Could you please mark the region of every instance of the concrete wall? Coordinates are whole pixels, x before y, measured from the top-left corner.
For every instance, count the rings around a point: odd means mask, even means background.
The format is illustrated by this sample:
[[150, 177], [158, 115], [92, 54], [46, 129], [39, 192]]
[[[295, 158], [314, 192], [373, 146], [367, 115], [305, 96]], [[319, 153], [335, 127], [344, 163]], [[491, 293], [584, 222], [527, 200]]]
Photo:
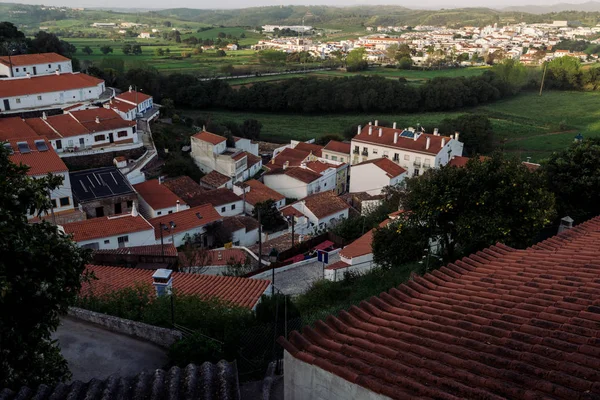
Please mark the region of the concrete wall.
[[288, 198], [293, 198], [300, 199], [305, 197], [308, 195], [309, 185], [312, 189], [314, 185], [316, 188], [316, 183], [307, 184], [283, 174], [272, 175], [268, 174], [263, 176], [264, 184]]
[[154, 236], [154, 230], [150, 226], [148, 230], [124, 234], [116, 236], [108, 236], [100, 238], [77, 242], [80, 247], [97, 244], [97, 249], [115, 249], [119, 248], [118, 237], [127, 236], [128, 240], [123, 247], [129, 247], [159, 244], [160, 240], [157, 241]]
[[[4, 98], [9, 101], [11, 111], [15, 110], [39, 108], [47, 107], [53, 105], [74, 103], [82, 101], [97, 100], [104, 90], [104, 82], [96, 86], [78, 89], [55, 92], [51, 92], [0, 98], [0, 111], [4, 111]], [[18, 78], [21, 79], [28, 79], [26, 78]]]
[[322, 157], [328, 160], [336, 161], [341, 162], [348, 163], [350, 160], [350, 156], [351, 155], [342, 153], [334, 152], [329, 150], [323, 149], [322, 152]]
[[452, 159], [452, 156], [462, 156], [464, 144], [456, 140], [452, 139], [445, 146], [437, 155], [435, 158], [435, 166], [436, 168], [440, 166], [445, 165]]
[[78, 170], [92, 168], [104, 167], [113, 165], [113, 161], [115, 157], [122, 156], [128, 159], [138, 159], [145, 153], [145, 149], [143, 147], [143, 143], [141, 141], [135, 145], [139, 146], [138, 148], [125, 150], [118, 150], [114, 148], [108, 148], [105, 150], [111, 150], [102, 153], [98, 153], [81, 155], [77, 155], [77, 153], [61, 153], [60, 155], [63, 161], [70, 170]]
[[[125, 146], [139, 143], [138, 136], [134, 131], [137, 131], [135, 127], [124, 127], [107, 131], [99, 131], [94, 133], [67, 137], [59, 139], [51, 139], [50, 142], [57, 153], [71, 153], [70, 149], [77, 147], [77, 151], [88, 150], [92, 150], [97, 152], [106, 151], [114, 151], [110, 147], [123, 145]], [[119, 137], [119, 132], [126, 132], [125, 136]], [[110, 143], [110, 136], [111, 132], [113, 136], [113, 143]], [[141, 142], [139, 146], [144, 145]]]
[[183, 338], [182, 333], [178, 331], [164, 328], [157, 327], [139, 322], [116, 317], [79, 308], [71, 307], [68, 311], [68, 315], [75, 318], [100, 325], [111, 331], [132, 336], [149, 341], [160, 346], [168, 348], [174, 343]]
[[103, 216], [110, 216], [115, 215], [115, 204], [121, 204], [121, 212], [119, 215], [130, 213], [133, 207], [128, 207], [127, 201], [131, 201], [132, 205], [138, 206], [138, 198], [136, 191], [129, 194], [107, 198], [81, 203], [81, 207], [89, 218], [97, 218], [96, 208], [103, 207]]
[[[31, 76], [36, 76], [54, 74], [57, 69], [62, 73], [73, 73], [71, 61], [70, 61], [48, 63], [42, 64], [35, 64], [23, 66], [13, 66], [13, 72], [12, 77], [25, 77], [29, 71]], [[4, 75], [8, 75], [9, 70], [9, 66], [5, 66], [0, 64], [0, 74]], [[34, 75], [34, 68], [32, 67], [36, 67], [36, 72]]]
[[287, 351], [284, 351], [284, 400], [380, 400], [389, 399], [389, 397], [375, 393], [356, 384], [350, 382], [318, 367], [296, 359], [290, 355]]
[[243, 213], [243, 202], [244, 201], [241, 200], [221, 205], [214, 207], [221, 216], [232, 216], [239, 215]]

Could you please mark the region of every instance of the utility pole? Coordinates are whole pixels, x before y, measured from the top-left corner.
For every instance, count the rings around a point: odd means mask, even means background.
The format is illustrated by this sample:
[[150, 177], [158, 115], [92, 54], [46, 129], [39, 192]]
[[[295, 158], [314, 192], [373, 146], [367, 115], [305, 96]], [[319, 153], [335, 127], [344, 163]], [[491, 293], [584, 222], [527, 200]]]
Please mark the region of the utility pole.
[[542, 94], [544, 83], [547, 67], [547, 63], [545, 63], [544, 68], [543, 75], [540, 88], [539, 96], [542, 96]]

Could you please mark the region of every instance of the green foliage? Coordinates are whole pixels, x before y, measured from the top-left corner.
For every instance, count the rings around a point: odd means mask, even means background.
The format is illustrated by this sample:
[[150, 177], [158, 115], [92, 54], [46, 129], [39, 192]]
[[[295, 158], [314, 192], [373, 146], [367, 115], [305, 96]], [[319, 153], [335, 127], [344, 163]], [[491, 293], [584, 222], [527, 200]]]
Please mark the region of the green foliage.
[[568, 50], [571, 52], [584, 52], [588, 48], [590, 43], [586, 40], [563, 40], [554, 46], [553, 45], [553, 50]]
[[123, 54], [128, 55], [132, 52], [132, 45], [128, 43], [122, 46], [122, 50]]
[[543, 164], [542, 171], [549, 189], [553, 192], [556, 198], [558, 217], [570, 216], [579, 223], [589, 218], [600, 215], [600, 138], [587, 139], [580, 143], [574, 143], [568, 148], [562, 151], [553, 153], [547, 162]]
[[94, 52], [93, 51], [90, 46], [85, 46], [82, 50], [82, 52], [89, 56], [90, 55]]
[[285, 226], [285, 222], [278, 209], [275, 201], [271, 199], [265, 200], [267, 201], [257, 203], [254, 208], [252, 214], [254, 218], [258, 219], [258, 214], [260, 211], [260, 221], [265, 230], [269, 231], [273, 231], [280, 227]]
[[168, 175], [173, 177], [178, 176], [186, 175], [198, 182], [202, 177], [204, 175], [188, 154], [182, 154], [178, 152], [168, 153], [166, 161], [162, 169], [163, 172]]
[[184, 366], [192, 363], [207, 362], [216, 363], [225, 358], [226, 358], [222, 344], [216, 340], [198, 333], [191, 336], [173, 344], [169, 350], [168, 355], [171, 362], [177, 365]]
[[348, 218], [341, 221], [334, 227], [331, 229], [333, 233], [343, 238], [349, 244], [377, 226], [388, 217], [389, 213], [396, 211], [390, 203], [386, 202], [370, 212], [366, 215], [361, 215]]
[[287, 312], [287, 319], [290, 320], [301, 316], [295, 304], [292, 301], [291, 297], [277, 292], [273, 295], [263, 295], [260, 302], [256, 308], [256, 320], [260, 323], [264, 324], [273, 322], [282, 321]]
[[[316, 139], [315, 144], [323, 146], [327, 145], [331, 140], [336, 141], [343, 142], [344, 140], [345, 139], [341, 136], [337, 134], [326, 134]], [[356, 134], [356, 129], [355, 132]]]
[[261, 64], [274, 65], [281, 65], [285, 63], [288, 55], [284, 52], [276, 50], [263, 50], [258, 52], [258, 59]]
[[217, 57], [225, 57], [227, 55], [225, 51], [223, 50], [217, 50], [216, 53], [215, 53]]
[[40, 384], [52, 384], [70, 377], [68, 367], [51, 335], [59, 325], [59, 316], [65, 313], [79, 291], [85, 264], [89, 261], [89, 251], [80, 248], [69, 238], [58, 232], [57, 227], [45, 222], [29, 225], [26, 214], [33, 213], [40, 215], [51, 207], [47, 193], [62, 184], [62, 178], [55, 176], [34, 179], [26, 174], [28, 167], [16, 165], [9, 161], [7, 149], [0, 145], [0, 234], [3, 239], [0, 246], [0, 387], [17, 388], [23, 385], [34, 387]]
[[482, 114], [466, 114], [453, 119], [443, 119], [439, 127], [441, 131], [450, 134], [456, 132], [460, 132], [459, 140], [463, 142], [465, 147], [463, 154], [471, 156], [479, 154], [484, 155], [491, 153], [494, 149], [494, 136], [491, 122], [488, 117]]
[[534, 238], [554, 217], [554, 196], [548, 191], [540, 174], [530, 172], [521, 162], [497, 153], [484, 160], [472, 158], [464, 168], [446, 167], [430, 170], [420, 177], [408, 179], [406, 189], [402, 198], [402, 207], [408, 211], [411, 219], [417, 224], [424, 226], [432, 239], [439, 242], [444, 261], [453, 261], [458, 257], [472, 253], [499, 242], [518, 248], [523, 248], [531, 244]]
[[348, 72], [362, 71], [368, 69], [368, 63], [365, 59], [367, 54], [365, 48], [359, 48], [352, 50], [347, 54], [346, 59], [346, 68]]
[[553, 59], [553, 60], [548, 63], [548, 74], [549, 86], [561, 89], [576, 89], [580, 88], [581, 70], [581, 63], [579, 59], [574, 57], [564, 56]]
[[142, 53], [141, 45], [138, 44], [134, 44], [132, 47], [132, 54], [137, 55], [143, 54]]
[[164, 56], [164, 50], [161, 48], [155, 48], [154, 51], [155, 56], [161, 57]]
[[526, 67], [517, 60], [507, 58], [492, 67], [492, 70], [498, 78], [511, 87], [513, 93], [518, 93], [527, 82], [528, 75]]
[[383, 268], [405, 268], [407, 263], [420, 260], [424, 253], [424, 249], [429, 247], [427, 236], [427, 231], [425, 227], [408, 218], [402, 218], [398, 221], [393, 223], [388, 226], [376, 229], [373, 235], [372, 249], [375, 263]]
[[240, 128], [242, 137], [247, 138], [253, 140], [258, 140], [260, 137], [260, 133], [262, 128], [262, 124], [258, 120], [254, 119], [247, 119], [243, 121], [243, 122]]
[[107, 55], [110, 53], [114, 52], [113, 51], [112, 47], [107, 45], [105, 45], [100, 47], [100, 50], [102, 54]]

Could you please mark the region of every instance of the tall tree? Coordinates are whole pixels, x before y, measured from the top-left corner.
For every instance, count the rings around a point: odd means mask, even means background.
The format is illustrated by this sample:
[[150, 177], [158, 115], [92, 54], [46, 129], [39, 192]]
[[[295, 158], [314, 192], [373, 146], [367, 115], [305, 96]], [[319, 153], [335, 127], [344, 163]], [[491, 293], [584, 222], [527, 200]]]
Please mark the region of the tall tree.
[[9, 161], [8, 151], [0, 145], [0, 238], [0, 346], [0, 387], [16, 388], [22, 385], [33, 387], [42, 383], [50, 384], [70, 377], [68, 367], [51, 335], [60, 323], [59, 316], [66, 312], [68, 306], [75, 298], [80, 288], [82, 272], [89, 257], [88, 251], [80, 248], [54, 226], [46, 222], [31, 225], [27, 221], [27, 213], [47, 211], [51, 206], [47, 193], [62, 183], [62, 178], [54, 176], [38, 179], [27, 176], [28, 167], [16, 165]]
[[112, 47], [107, 45], [104, 45], [100, 47], [100, 52], [101, 50], [102, 54], [107, 55], [110, 53], [114, 52], [113, 51]]
[[272, 230], [278, 227], [285, 225], [285, 222], [279, 211], [276, 206], [276, 203], [271, 199], [256, 204], [253, 210], [253, 217], [258, 219], [258, 213], [260, 210], [260, 220], [263, 227], [267, 230]]
[[346, 67], [348, 71], [359, 71], [368, 69], [368, 64], [365, 58], [367, 53], [365, 48], [356, 48], [358, 49], [351, 50], [348, 54], [346, 58]]
[[465, 154], [470, 156], [478, 154], [485, 155], [491, 153], [494, 148], [494, 138], [492, 125], [488, 117], [482, 114], [466, 114], [453, 119], [443, 119], [439, 127], [442, 132], [450, 134], [456, 132], [460, 132], [459, 140], [463, 142], [465, 147]]

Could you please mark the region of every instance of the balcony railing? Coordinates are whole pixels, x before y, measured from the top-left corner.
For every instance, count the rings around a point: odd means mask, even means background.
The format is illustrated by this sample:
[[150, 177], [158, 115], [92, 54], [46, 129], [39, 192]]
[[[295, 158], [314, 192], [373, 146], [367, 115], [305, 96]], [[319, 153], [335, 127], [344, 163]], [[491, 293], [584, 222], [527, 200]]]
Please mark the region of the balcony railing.
[[359, 154], [359, 150], [358, 149], [354, 149], [353, 152], [353, 154]]
[[426, 169], [430, 169], [431, 167], [431, 165], [429, 164], [423, 164], [423, 168]]
[[413, 165], [417, 167], [420, 167], [421, 166], [421, 162], [414, 161]]
[[361, 154], [363, 156], [368, 156], [369, 155], [368, 151], [364, 151], [364, 149]]

